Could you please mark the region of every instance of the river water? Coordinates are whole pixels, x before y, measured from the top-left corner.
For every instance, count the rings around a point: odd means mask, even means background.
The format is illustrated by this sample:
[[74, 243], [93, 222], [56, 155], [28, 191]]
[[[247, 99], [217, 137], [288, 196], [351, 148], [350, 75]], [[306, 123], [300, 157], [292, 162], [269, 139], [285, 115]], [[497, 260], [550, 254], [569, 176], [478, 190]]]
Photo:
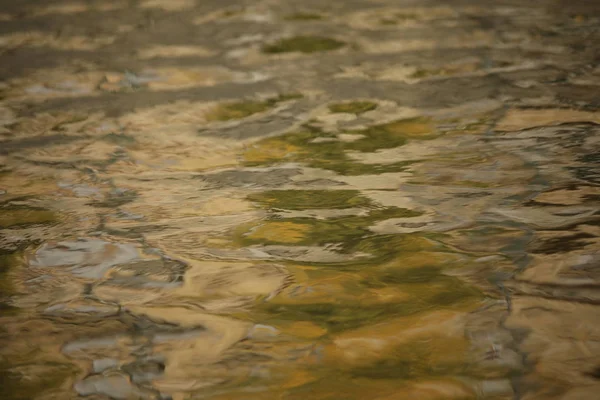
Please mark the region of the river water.
[[599, 45], [600, 4], [583, 1], [313, 1], [106, 0], [74, 1], [2, 2], [0, 132], [0, 398], [9, 400], [50, 399], [290, 399], [406, 400], [479, 399], [595, 399], [600, 388], [600, 90]]

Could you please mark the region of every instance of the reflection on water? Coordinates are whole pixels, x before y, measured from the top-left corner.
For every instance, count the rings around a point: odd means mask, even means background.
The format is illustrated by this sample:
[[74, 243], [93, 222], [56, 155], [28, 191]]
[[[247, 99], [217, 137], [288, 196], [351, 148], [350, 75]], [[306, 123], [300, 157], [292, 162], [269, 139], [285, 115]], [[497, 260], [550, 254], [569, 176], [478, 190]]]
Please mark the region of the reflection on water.
[[[596, 96], [600, 75], [593, 65], [598, 38], [592, 4], [570, 1], [567, 13], [558, 14], [545, 4], [459, 2], [455, 5], [367, 0], [334, 5], [263, 1], [225, 6], [219, 2], [149, 0], [136, 2], [113, 0], [12, 5], [0, 18], [7, 23], [0, 56], [12, 70], [0, 88], [0, 399], [383, 399], [592, 399], [600, 388], [599, 185], [600, 112]], [[56, 36], [45, 32], [63, 26]]]

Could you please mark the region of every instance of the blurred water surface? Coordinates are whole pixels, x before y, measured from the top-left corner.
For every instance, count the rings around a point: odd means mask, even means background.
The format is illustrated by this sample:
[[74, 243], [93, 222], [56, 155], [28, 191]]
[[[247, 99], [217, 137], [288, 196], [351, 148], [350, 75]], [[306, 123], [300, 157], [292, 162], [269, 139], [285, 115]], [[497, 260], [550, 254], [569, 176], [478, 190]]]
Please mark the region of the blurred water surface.
[[0, 399], [357, 399], [398, 400], [409, 399], [594, 399], [600, 389], [600, 271], [600, 116], [599, 3], [580, 1], [346, 1], [342, 2], [145, 0], [133, 1], [72, 1], [1, 2], [0, 70], [4, 78], [0, 92]]

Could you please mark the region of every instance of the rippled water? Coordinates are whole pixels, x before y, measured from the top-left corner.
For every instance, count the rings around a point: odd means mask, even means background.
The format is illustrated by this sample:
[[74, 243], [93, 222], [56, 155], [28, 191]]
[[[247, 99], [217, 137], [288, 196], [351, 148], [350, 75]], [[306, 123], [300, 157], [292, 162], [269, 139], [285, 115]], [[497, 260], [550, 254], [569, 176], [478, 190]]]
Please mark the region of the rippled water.
[[600, 274], [600, 120], [598, 52], [598, 6], [585, 1], [539, 1], [532, 5], [511, 1], [356, 1], [340, 2], [145, 0], [6, 3], [0, 40], [1, 71], [6, 77], [0, 89], [0, 399], [380, 399], [594, 399], [600, 387]]

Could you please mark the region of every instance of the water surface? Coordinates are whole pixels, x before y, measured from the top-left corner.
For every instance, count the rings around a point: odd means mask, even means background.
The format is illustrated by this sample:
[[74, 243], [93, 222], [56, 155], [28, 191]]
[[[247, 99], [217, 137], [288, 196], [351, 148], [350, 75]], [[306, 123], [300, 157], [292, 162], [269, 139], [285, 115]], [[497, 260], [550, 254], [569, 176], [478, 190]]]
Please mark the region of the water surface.
[[112, 0], [107, 1], [3, 3], [0, 70], [6, 77], [0, 88], [0, 399], [368, 399], [593, 399], [600, 388], [599, 189], [600, 108], [598, 101], [598, 7], [590, 2], [438, 1], [351, 1], [338, 3], [275, 1]]

